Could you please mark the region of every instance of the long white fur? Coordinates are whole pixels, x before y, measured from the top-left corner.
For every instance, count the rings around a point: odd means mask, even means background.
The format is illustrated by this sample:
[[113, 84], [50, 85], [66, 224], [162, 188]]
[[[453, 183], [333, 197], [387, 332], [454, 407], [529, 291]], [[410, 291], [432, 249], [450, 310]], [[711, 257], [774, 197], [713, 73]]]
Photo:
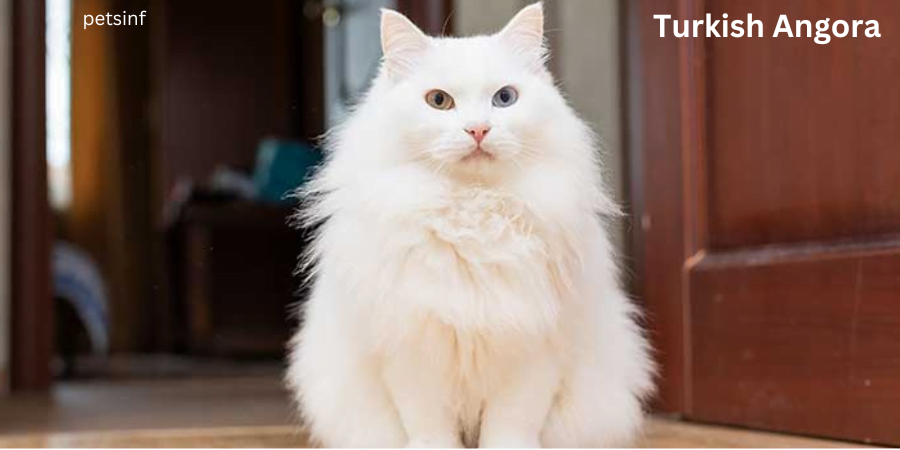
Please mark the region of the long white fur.
[[[321, 445], [356, 447], [627, 446], [639, 432], [643, 416], [642, 401], [652, 390], [653, 363], [633, 305], [620, 288], [614, 254], [604, 230], [603, 217], [618, 212], [602, 187], [595, 137], [561, 96], [544, 65], [543, 15], [540, 3], [524, 8], [500, 34], [459, 39], [427, 37], [398, 12], [383, 11], [382, 36], [385, 58], [380, 75], [348, 121], [328, 136], [328, 161], [302, 196], [308, 203], [300, 214], [308, 223], [320, 226], [308, 260], [314, 274], [312, 294], [304, 308], [303, 326], [292, 342], [288, 381], [309, 434]], [[491, 126], [481, 146], [494, 158], [462, 159], [474, 149], [474, 141], [463, 129], [475, 125]], [[424, 94], [438, 88], [453, 96], [455, 107], [444, 112], [427, 105]], [[492, 94], [507, 84], [519, 92], [518, 102], [507, 108], [492, 107]]]

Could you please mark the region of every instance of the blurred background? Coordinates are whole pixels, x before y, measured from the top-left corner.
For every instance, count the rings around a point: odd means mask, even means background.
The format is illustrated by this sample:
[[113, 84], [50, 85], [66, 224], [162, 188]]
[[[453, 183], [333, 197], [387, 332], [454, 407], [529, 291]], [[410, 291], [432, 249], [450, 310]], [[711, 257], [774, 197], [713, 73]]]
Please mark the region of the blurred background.
[[[38, 436], [24, 443], [47, 444], [52, 432], [190, 428], [219, 430], [203, 437], [230, 436], [225, 428], [258, 426], [247, 445], [301, 445], [286, 429], [294, 418], [280, 382], [286, 340], [299, 324], [294, 311], [304, 297], [301, 274], [294, 274], [306, 233], [288, 226], [296, 200], [288, 195], [322, 158], [315, 138], [341, 120], [375, 74], [379, 61], [378, 11], [382, 6], [400, 10], [432, 35], [466, 35], [496, 32], [527, 0], [0, 0], [0, 345], [0, 436]], [[630, 215], [609, 226], [624, 265], [624, 282], [643, 308], [661, 367], [655, 420], [646, 445], [791, 446], [810, 442], [769, 439], [724, 428], [677, 428], [685, 421], [869, 443], [900, 445], [900, 153], [900, 48], [893, 33], [900, 24], [900, 0], [809, 2], [769, 0], [545, 0], [551, 70], [574, 107], [602, 136], [605, 180]], [[766, 38], [660, 39], [656, 13], [687, 20], [706, 15], [762, 19]], [[879, 20], [883, 38], [843, 38], [819, 46], [810, 38], [770, 37], [781, 13], [793, 19]], [[142, 25], [84, 26], [85, 14], [137, 15], [146, 10]]]

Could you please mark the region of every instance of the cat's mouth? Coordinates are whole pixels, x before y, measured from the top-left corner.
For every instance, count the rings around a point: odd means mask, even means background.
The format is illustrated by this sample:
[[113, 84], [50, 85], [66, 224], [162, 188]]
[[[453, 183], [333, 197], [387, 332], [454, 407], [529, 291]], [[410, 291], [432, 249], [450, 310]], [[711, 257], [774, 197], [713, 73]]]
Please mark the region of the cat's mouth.
[[491, 153], [485, 150], [479, 145], [470, 152], [460, 159], [463, 162], [467, 162], [484, 160], [486, 161], [495, 159], [495, 156]]

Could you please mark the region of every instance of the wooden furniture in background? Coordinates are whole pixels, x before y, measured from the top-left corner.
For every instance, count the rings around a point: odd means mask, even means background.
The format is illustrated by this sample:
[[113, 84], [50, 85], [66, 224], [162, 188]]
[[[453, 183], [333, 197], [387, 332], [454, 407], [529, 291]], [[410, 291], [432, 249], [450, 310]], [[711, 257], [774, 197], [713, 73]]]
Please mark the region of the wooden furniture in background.
[[303, 235], [286, 224], [293, 208], [237, 202], [187, 205], [183, 219], [173, 232], [177, 234], [172, 251], [172, 267], [175, 283], [175, 295], [185, 319], [183, 335], [187, 349], [193, 353], [247, 356], [282, 356], [291, 333], [296, 326], [297, 315], [291, 313], [303, 298], [302, 279], [293, 274], [303, 247]]
[[[771, 37], [779, 15], [815, 21], [824, 18], [879, 20], [882, 32], [900, 27], [900, 3], [877, 0], [845, 0], [829, 2], [779, 2], [756, 0], [642, 0], [628, 4], [629, 37], [632, 185], [640, 285], [662, 367], [660, 408], [697, 420], [895, 445], [900, 444], [900, 215], [900, 83], [900, 53], [891, 38], [835, 38], [827, 45], [817, 45], [811, 37]], [[745, 19], [748, 13], [765, 24], [765, 37], [692, 39], [660, 38], [655, 14], [668, 14], [677, 19], [705, 19], [705, 14]]]
[[[215, 0], [165, 1], [151, 3], [154, 103], [158, 114], [153, 133], [159, 137], [153, 148], [156, 169], [152, 201], [155, 211], [163, 211], [174, 185], [186, 178], [202, 184], [218, 165], [247, 170], [253, 167], [259, 143], [264, 138], [272, 136], [310, 141], [324, 132], [323, 36], [321, 19], [304, 14], [304, 1], [275, 0], [250, 4], [232, 3], [225, 5]], [[160, 348], [167, 350], [174, 348], [177, 341], [179, 308], [170, 301], [157, 301]], [[166, 283], [161, 283], [161, 292], [177, 295]], [[289, 231], [281, 219], [284, 233]], [[210, 262], [218, 256], [208, 255]], [[172, 273], [171, 267], [162, 272]]]

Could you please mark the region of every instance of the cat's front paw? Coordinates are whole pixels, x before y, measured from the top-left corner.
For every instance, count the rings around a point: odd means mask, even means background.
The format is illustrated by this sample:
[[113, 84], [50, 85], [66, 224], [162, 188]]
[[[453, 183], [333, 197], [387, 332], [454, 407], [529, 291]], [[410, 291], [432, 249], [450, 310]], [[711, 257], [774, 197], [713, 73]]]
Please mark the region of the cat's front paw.
[[451, 438], [447, 437], [443, 438], [439, 437], [419, 437], [421, 438], [410, 439], [407, 445], [407, 448], [463, 448], [461, 441], [457, 438]]
[[490, 434], [484, 435], [479, 439], [479, 448], [538, 448], [542, 447], [538, 436], [531, 436], [524, 434], [520, 434]]

